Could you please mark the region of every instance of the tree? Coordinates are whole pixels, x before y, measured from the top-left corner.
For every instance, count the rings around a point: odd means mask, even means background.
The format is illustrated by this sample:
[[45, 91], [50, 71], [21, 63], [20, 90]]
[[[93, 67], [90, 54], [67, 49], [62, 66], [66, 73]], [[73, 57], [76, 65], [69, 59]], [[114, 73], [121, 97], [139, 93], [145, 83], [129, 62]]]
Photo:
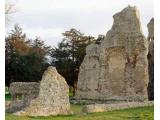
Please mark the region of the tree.
[[41, 77], [44, 71], [49, 64], [48, 64], [46, 59], [46, 55], [48, 55], [50, 51], [50, 47], [45, 45], [43, 41], [38, 38], [37, 38], [33, 40], [29, 40], [23, 32], [21, 28], [17, 25], [14, 26], [16, 27], [12, 31], [8, 37], [6, 37], [6, 44], [5, 48], [6, 54], [5, 62], [6, 72], [6, 86], [9, 86], [10, 83], [19, 81], [20, 82], [37, 82], [41, 80]]
[[51, 57], [53, 58], [52, 65], [55, 65], [59, 73], [63, 76], [64, 76], [68, 84], [73, 87], [73, 95], [75, 95], [76, 90], [77, 86], [77, 82], [78, 78], [79, 67], [83, 60], [85, 55], [85, 50], [86, 46], [92, 43], [95, 43], [95, 38], [91, 36], [85, 36], [84, 34], [77, 30], [73, 28], [68, 31], [66, 31], [63, 33], [64, 39], [59, 43], [58, 48], [55, 48], [52, 52]]
[[5, 44], [6, 42], [5, 49], [5, 55], [6, 55], [5, 59], [6, 75], [5, 74], [6, 78], [6, 81], [7, 87], [11, 81], [12, 82], [14, 79], [18, 79], [17, 76], [19, 68], [18, 63], [19, 65], [20, 60], [20, 56], [26, 56], [24, 55], [28, 54], [29, 48], [29, 43], [31, 42], [26, 40], [26, 35], [23, 33], [21, 28], [17, 25], [16, 24], [14, 30], [12, 30], [10, 34], [6, 39]]

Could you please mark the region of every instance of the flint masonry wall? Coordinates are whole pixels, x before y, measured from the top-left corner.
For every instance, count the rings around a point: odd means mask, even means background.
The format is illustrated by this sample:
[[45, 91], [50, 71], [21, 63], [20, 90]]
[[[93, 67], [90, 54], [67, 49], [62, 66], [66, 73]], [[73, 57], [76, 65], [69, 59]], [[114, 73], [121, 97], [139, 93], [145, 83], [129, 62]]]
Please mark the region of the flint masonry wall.
[[90, 99], [107, 100], [111, 99], [120, 100], [131, 100], [136, 101], [143, 100], [147, 99], [148, 74], [148, 63], [147, 58], [148, 48], [146, 39], [142, 33], [139, 15], [139, 12], [136, 7], [131, 7], [129, 6], [124, 9], [121, 12], [117, 13], [113, 16], [114, 20], [112, 28], [108, 31], [105, 38], [100, 45], [94, 44], [87, 46], [86, 51], [86, 55], [80, 67], [80, 71], [79, 73], [76, 97], [78, 99]]

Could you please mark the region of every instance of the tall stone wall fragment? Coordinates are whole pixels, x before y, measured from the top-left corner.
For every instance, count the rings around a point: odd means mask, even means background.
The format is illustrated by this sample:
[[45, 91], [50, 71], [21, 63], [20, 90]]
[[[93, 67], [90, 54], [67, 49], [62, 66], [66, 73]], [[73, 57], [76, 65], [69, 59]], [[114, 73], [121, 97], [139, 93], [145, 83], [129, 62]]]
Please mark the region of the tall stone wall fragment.
[[147, 55], [148, 47], [147, 41], [145, 37], [142, 33], [139, 12], [136, 7], [131, 7], [129, 6], [113, 16], [114, 20], [112, 28], [108, 31], [104, 40], [99, 44], [92, 44], [86, 47], [86, 55], [81, 65], [78, 80], [78, 85], [76, 96], [77, 99], [92, 99], [105, 100], [109, 99], [124, 100], [132, 100], [134, 101], [143, 100], [147, 98], [148, 74], [148, 68]]

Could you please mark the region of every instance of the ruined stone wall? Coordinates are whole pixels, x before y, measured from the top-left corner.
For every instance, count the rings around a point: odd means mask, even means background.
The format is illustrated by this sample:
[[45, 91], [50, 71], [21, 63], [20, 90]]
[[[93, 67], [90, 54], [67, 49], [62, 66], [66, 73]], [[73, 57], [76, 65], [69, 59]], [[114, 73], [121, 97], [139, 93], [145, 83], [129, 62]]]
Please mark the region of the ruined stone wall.
[[9, 104], [7, 109], [6, 107], [6, 112], [15, 112], [23, 109], [29, 105], [31, 100], [36, 98], [37, 96], [38, 98], [39, 90], [39, 83], [35, 82], [15, 82], [11, 83], [9, 88], [9, 92], [11, 95], [11, 100], [12, 98], [10, 105]]
[[152, 18], [148, 24], [147, 27], [148, 25], [148, 34], [149, 48], [148, 56], [146, 57], [148, 57], [148, 61], [149, 69], [148, 68], [149, 72], [149, 77], [148, 92], [148, 96], [149, 100], [154, 100], [154, 18]]
[[47, 70], [44, 73], [42, 77], [42, 79], [40, 83], [40, 89], [38, 97], [30, 102], [30, 105], [22, 110], [15, 113], [15, 115], [19, 115], [36, 116], [42, 116], [59, 115], [63, 115], [72, 114], [72, 112], [70, 108], [69, 98], [68, 93], [69, 95], [69, 88], [65, 80], [57, 71], [55, 67], [49, 66]]
[[143, 100], [147, 98], [148, 73], [148, 69], [147, 52], [148, 48], [146, 39], [142, 33], [139, 15], [139, 12], [136, 7], [131, 7], [129, 6], [113, 16], [114, 20], [112, 28], [108, 31], [104, 40], [99, 44], [92, 44], [86, 47], [86, 55], [81, 65], [78, 80], [78, 85], [76, 96], [77, 99], [92, 99], [105, 100], [109, 99], [124, 100]]

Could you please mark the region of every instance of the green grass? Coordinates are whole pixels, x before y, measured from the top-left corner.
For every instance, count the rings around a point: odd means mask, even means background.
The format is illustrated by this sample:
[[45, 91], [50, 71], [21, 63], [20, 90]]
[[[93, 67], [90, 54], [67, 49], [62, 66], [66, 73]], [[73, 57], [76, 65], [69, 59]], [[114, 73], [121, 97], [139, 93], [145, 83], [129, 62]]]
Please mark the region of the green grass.
[[[90, 114], [86, 114], [82, 112], [81, 111], [81, 110], [83, 106], [81, 105], [71, 105], [72, 110], [74, 113], [74, 115], [62, 116], [57, 116], [39, 117], [35, 117], [19, 116], [15, 116], [11, 114], [7, 113], [6, 116], [6, 120], [154, 120], [154, 107], [144, 107], [128, 109], [112, 111], [110, 112], [94, 113]], [[10, 101], [11, 99], [11, 97], [9, 93], [7, 94], [5, 94], [5, 99], [6, 101]], [[72, 94], [69, 95], [72, 96]]]
[[11, 96], [8, 92], [6, 95], [5, 93], [5, 101], [10, 101], [11, 100]]
[[39, 117], [35, 117], [19, 116], [15, 116], [11, 114], [6, 113], [6, 120], [154, 120], [154, 107], [145, 107], [135, 108], [129, 109], [119, 110], [108, 112], [97, 113], [87, 114], [81, 112], [82, 106], [83, 105], [71, 105], [72, 110], [74, 111], [74, 115], [62, 116], [57, 116]]

